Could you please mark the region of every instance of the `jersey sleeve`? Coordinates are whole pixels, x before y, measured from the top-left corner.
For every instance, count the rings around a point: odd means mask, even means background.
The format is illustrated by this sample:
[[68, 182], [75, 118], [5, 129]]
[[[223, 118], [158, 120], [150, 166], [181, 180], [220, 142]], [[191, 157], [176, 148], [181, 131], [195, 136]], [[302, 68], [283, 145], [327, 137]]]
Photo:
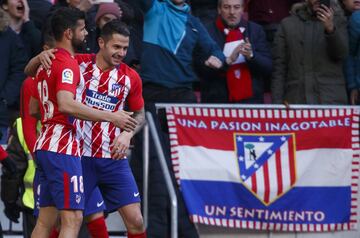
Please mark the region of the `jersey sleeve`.
[[38, 100], [40, 100], [40, 99], [37, 87], [38, 81], [39, 76], [40, 78], [41, 72], [39, 72], [36, 76], [35, 78], [32, 78], [33, 82], [32, 81], [30, 88], [31, 86], [30, 93], [30, 97], [32, 97]]
[[66, 61], [59, 61], [55, 63], [59, 64], [55, 66], [51, 76], [55, 78], [56, 86], [56, 92], [58, 92], [62, 90], [72, 92], [75, 96], [76, 92], [76, 88], [80, 81], [80, 71], [79, 66], [76, 60], [74, 59], [70, 59]]
[[77, 54], [76, 53], [75, 58], [77, 61], [79, 65], [83, 63], [88, 63], [93, 61], [94, 58], [95, 60], [95, 54]]
[[127, 100], [130, 111], [137, 111], [143, 108], [144, 106], [144, 100], [142, 94], [142, 82], [140, 76], [134, 71], [133, 70], [130, 76], [131, 80], [131, 86], [129, 94]]
[[33, 117], [30, 114], [29, 109], [30, 97], [32, 97], [36, 98], [35, 94], [37, 90], [36, 90], [34, 85], [36, 85], [35, 81], [30, 77], [28, 77], [23, 83], [23, 85], [21, 89], [21, 106], [20, 104], [21, 117], [23, 128], [24, 137], [26, 144], [31, 151], [32, 153], [36, 143], [37, 135], [36, 127], [37, 125], [37, 120]]

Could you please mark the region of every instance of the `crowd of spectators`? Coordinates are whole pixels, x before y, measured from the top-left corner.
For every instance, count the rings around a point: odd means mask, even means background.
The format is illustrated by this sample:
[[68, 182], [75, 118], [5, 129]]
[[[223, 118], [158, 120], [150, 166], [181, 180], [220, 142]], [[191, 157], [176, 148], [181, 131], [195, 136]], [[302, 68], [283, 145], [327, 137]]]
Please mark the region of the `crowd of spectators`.
[[[328, 4], [320, 4], [319, 0], [159, 0], [115, 0], [111, 3], [91, 0], [59, 0], [55, 2], [48, 0], [0, 0], [0, 131], [3, 135], [1, 144], [6, 144], [8, 129], [18, 114], [19, 100], [21, 84], [25, 78], [24, 67], [31, 58], [41, 52], [42, 39], [41, 35], [42, 29], [54, 10], [60, 7], [74, 7], [87, 12], [86, 26], [89, 33], [85, 45], [77, 51], [81, 53], [95, 53], [99, 50], [97, 38], [104, 24], [114, 19], [121, 20], [130, 26], [130, 43], [125, 63], [139, 71], [143, 84], [143, 94], [147, 110], [156, 115], [154, 104], [159, 102], [174, 103], [264, 103], [264, 93], [269, 90], [274, 104], [311, 104], [360, 105], [360, 2], [353, 0], [330, 0]], [[165, 237], [169, 230], [169, 205], [168, 196], [157, 161], [155, 152], [151, 151], [149, 217], [148, 237]], [[179, 215], [179, 233], [185, 237], [198, 237], [195, 229], [189, 220], [181, 197], [178, 192], [180, 202]], [[142, 170], [141, 149], [142, 137], [138, 135], [135, 144], [132, 163], [137, 183], [141, 183]], [[160, 109], [160, 123], [157, 123], [168, 158], [170, 153], [163, 113]], [[201, 93], [195, 94], [194, 88]]]

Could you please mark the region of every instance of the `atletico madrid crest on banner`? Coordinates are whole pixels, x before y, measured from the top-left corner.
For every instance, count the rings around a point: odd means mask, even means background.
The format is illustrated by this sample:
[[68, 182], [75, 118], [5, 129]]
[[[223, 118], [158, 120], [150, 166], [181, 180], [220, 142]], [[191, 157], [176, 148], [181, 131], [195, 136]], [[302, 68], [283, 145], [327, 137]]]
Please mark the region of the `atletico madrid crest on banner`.
[[272, 202], [289, 190], [290, 190], [296, 181], [296, 172], [295, 145], [294, 134], [280, 134], [276, 135], [270, 134], [235, 134], [234, 137], [236, 148], [237, 158], [239, 166], [240, 178], [246, 187], [260, 200], [266, 205], [270, 204]]

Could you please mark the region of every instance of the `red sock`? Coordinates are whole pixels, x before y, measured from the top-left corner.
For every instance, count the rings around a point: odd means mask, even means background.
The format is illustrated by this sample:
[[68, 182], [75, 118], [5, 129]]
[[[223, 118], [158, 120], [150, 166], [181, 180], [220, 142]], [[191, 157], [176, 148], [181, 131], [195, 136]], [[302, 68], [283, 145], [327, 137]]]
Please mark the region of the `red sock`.
[[102, 238], [107, 238], [109, 237], [104, 217], [100, 217], [96, 219], [87, 223], [87, 227], [91, 237]]
[[60, 232], [58, 231], [60, 230], [56, 230], [58, 229], [54, 227], [51, 232], [49, 238], [58, 238]]
[[146, 231], [142, 232], [144, 233], [138, 234], [130, 234], [128, 231], [127, 237], [130, 238], [146, 238], [147, 236], [146, 235]]

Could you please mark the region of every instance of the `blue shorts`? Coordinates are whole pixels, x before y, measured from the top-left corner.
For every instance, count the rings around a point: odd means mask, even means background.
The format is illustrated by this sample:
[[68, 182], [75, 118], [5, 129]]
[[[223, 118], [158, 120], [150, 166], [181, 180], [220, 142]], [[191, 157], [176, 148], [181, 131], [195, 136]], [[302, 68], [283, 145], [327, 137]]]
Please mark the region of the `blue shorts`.
[[[85, 203], [84, 216], [92, 215], [93, 214], [104, 211], [106, 209], [105, 204], [100, 191], [98, 187], [96, 187], [93, 191], [89, 199], [90, 200], [85, 200]], [[40, 191], [39, 174], [36, 168], [33, 182], [34, 200], [34, 210], [33, 215], [38, 218], [40, 206]]]
[[[100, 191], [98, 187], [96, 187], [92, 192], [88, 199], [85, 199], [85, 205], [84, 214], [82, 215], [86, 216], [94, 214], [106, 210], [105, 202], [104, 201]], [[86, 195], [86, 190], [85, 193]]]
[[93, 158], [84, 156], [82, 159], [83, 172], [84, 178], [85, 200], [88, 200], [93, 190], [98, 186], [105, 202], [107, 212], [112, 212], [126, 205], [134, 203], [138, 203], [141, 201], [138, 189], [127, 159], [120, 160], [116, 160], [105, 158]]
[[39, 200], [39, 207], [55, 206], [59, 210], [84, 210], [84, 188], [82, 172], [81, 160], [79, 157], [63, 154], [46, 151], [36, 151], [37, 170], [40, 187]]

